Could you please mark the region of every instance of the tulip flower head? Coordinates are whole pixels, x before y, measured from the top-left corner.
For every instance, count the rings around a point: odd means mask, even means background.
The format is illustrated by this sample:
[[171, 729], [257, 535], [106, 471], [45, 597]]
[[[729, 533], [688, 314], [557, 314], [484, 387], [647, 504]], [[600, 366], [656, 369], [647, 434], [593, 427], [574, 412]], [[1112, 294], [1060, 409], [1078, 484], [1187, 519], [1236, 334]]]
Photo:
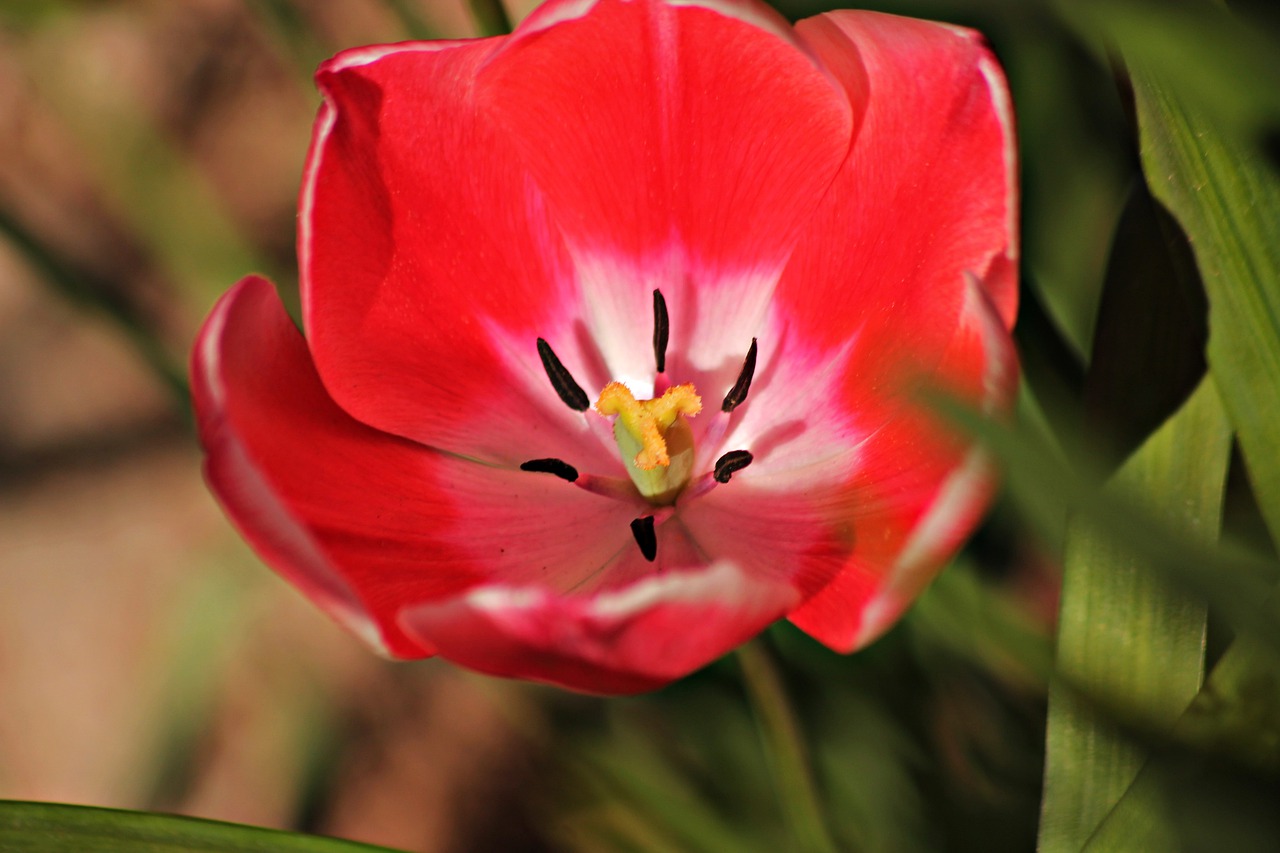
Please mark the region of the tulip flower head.
[[301, 192], [299, 246], [304, 335], [291, 322], [269, 282], [250, 276], [221, 299], [204, 326], [193, 357], [193, 387], [209, 482], [231, 518], [264, 559], [338, 620], [394, 658], [440, 656], [476, 670], [608, 694], [650, 690], [699, 668], [784, 617], [840, 652], [866, 645], [890, 626], [953, 553], [984, 511], [993, 483], [982, 452], [949, 430], [920, 400], [920, 388], [940, 388], [991, 414], [1007, 411], [1018, 373], [1009, 334], [1016, 305], [1016, 203], [1011, 115], [1001, 72], [979, 35], [961, 28], [874, 13], [838, 11], [790, 24], [751, 0], [549, 0], [507, 37], [363, 47], [323, 63], [316, 78], [323, 97]]

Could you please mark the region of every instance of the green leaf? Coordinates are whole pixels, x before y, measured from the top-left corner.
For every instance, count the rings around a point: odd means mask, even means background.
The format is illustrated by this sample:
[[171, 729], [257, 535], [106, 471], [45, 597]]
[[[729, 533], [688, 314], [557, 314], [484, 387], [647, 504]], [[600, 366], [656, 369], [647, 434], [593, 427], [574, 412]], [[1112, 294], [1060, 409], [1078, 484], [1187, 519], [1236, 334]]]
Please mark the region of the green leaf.
[[1204, 104], [1190, 100], [1146, 64], [1132, 61], [1131, 70], [1140, 131], [1142, 162], [1152, 192], [1178, 219], [1193, 246], [1210, 305], [1209, 365], [1236, 430], [1259, 505], [1273, 538], [1280, 541], [1280, 177], [1258, 147], [1210, 120]]
[[28, 853], [296, 853], [386, 853], [389, 849], [329, 838], [171, 815], [49, 803], [0, 801], [0, 850]]
[[[1084, 688], [1091, 699], [1157, 729], [1169, 728], [1197, 694], [1202, 678], [1206, 612], [1204, 603], [1175, 587], [1138, 554], [1127, 540], [1100, 529], [1085, 515], [1074, 520], [1068, 536], [1058, 644], [1058, 678], [1051, 687], [1040, 847], [1046, 853], [1079, 850], [1136, 776], [1143, 759], [1142, 751], [1072, 693], [1071, 688]], [[1209, 542], [1217, 538], [1230, 448], [1230, 430], [1213, 382], [1206, 379], [1187, 403], [1122, 468], [1106, 489], [1128, 497], [1171, 524]]]
[[[1133, 849], [1175, 850], [1190, 830], [1211, 828], [1214, 840], [1206, 849], [1254, 850], [1271, 849], [1276, 832], [1247, 807], [1204, 798], [1203, 779], [1159, 756], [1146, 762], [1132, 784], [1095, 831], [1084, 849], [1098, 853], [1124, 853]], [[1277, 659], [1271, 650], [1247, 640], [1238, 640], [1228, 649], [1211, 674], [1205, 686], [1173, 729], [1178, 740], [1227, 754], [1236, 761], [1273, 773], [1280, 768], [1280, 741], [1274, 735], [1280, 728], [1280, 680], [1277, 676]]]
[[1121, 47], [1125, 62], [1131, 68], [1139, 66], [1159, 76], [1160, 80], [1205, 111], [1217, 126], [1230, 128], [1235, 132], [1264, 127], [1280, 115], [1280, 66], [1275, 61], [1276, 31], [1266, 17], [1243, 7], [1249, 4], [1229, 4], [1220, 0], [1181, 0], [1172, 3], [1161, 0], [1056, 0], [1057, 10], [1084, 36], [1102, 36], [1099, 51], [1113, 57], [1115, 47]]
[[1083, 385], [1085, 431], [1092, 452], [1102, 451], [1109, 462], [1117, 464], [1132, 452], [1183, 404], [1206, 373], [1205, 348], [1208, 336], [1207, 304], [1192, 252], [1176, 222], [1152, 198], [1140, 180], [1131, 193], [1112, 245], [1095, 331], [1089, 370]]
[[[1276, 578], [1280, 578], [1280, 563], [1225, 542], [1213, 546], [1184, 525], [1172, 527], [1153, 518], [1150, 510], [1110, 490], [1094, 488], [1088, 460], [1077, 458], [1063, 459], [1059, 449], [1026, 425], [1014, 428], [993, 422], [952, 399], [934, 395], [936, 408], [961, 428], [981, 440], [1002, 464], [1011, 501], [1040, 535], [1053, 535], [1057, 528], [1054, 515], [1070, 511], [1113, 540], [1124, 542], [1133, 552], [1186, 589], [1207, 600], [1233, 631], [1248, 634], [1280, 653], [1280, 622], [1267, 604]], [[1201, 447], [1192, 447], [1191, 454], [1201, 454]]]

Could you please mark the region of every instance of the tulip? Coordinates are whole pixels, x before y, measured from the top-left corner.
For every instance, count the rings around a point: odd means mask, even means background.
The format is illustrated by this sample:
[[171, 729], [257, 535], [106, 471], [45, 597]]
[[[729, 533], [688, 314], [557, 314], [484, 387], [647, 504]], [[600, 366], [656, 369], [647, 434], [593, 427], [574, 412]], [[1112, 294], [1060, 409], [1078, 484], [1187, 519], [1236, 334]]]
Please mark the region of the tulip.
[[209, 486], [261, 557], [341, 623], [396, 659], [437, 655], [478, 671], [606, 694], [651, 690], [706, 664], [784, 617], [839, 652], [860, 648], [887, 630], [972, 531], [995, 488], [983, 451], [949, 429], [922, 399], [922, 389], [940, 389], [993, 416], [1009, 410], [1018, 374], [1009, 332], [1016, 308], [1016, 188], [1012, 121], [1003, 76], [979, 34], [950, 25], [844, 10], [790, 24], [751, 0], [550, 0], [507, 37], [349, 49], [321, 65], [316, 78], [323, 96], [300, 197], [299, 252], [304, 337], [267, 281], [249, 276], [222, 298], [204, 325], [193, 355], [193, 388]]

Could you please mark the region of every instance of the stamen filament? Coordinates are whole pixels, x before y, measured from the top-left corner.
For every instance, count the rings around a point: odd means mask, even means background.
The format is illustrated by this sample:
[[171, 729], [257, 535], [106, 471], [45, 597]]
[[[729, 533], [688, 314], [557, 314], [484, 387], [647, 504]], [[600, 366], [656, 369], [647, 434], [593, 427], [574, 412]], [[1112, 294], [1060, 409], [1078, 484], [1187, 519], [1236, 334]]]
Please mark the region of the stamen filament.
[[691, 502], [704, 496], [719, 485], [713, 476], [712, 472], [707, 472], [690, 482], [678, 497], [681, 503]]
[[554, 389], [562, 401], [573, 410], [586, 411], [590, 406], [589, 397], [560, 361], [546, 341], [539, 337], [537, 341], [537, 349], [545, 371]]
[[635, 488], [630, 480], [619, 478], [588, 474], [583, 474], [574, 482], [575, 486], [593, 494], [623, 502], [632, 502], [635, 498]]

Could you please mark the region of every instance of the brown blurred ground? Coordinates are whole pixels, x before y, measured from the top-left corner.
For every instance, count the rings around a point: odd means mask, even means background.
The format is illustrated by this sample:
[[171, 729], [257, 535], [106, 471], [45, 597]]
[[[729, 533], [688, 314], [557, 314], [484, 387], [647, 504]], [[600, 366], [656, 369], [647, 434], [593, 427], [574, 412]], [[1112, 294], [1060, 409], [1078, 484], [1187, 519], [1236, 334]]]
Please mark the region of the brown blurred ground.
[[371, 0], [140, 0], [123, 2], [17, 4], [0, 12], [0, 216], [7, 225], [0, 233], [0, 797], [170, 810], [272, 826], [295, 826], [418, 850], [517, 849], [535, 844], [506, 807], [531, 772], [521, 689], [479, 680], [434, 663], [393, 666], [371, 655], [274, 577], [243, 547], [204, 488], [182, 398], [174, 388], [199, 321], [218, 294], [244, 272], [264, 271], [292, 286], [294, 202], [316, 98], [307, 78], [316, 61], [344, 46], [405, 38], [411, 25], [445, 37], [471, 34], [463, 0], [390, 3]]

